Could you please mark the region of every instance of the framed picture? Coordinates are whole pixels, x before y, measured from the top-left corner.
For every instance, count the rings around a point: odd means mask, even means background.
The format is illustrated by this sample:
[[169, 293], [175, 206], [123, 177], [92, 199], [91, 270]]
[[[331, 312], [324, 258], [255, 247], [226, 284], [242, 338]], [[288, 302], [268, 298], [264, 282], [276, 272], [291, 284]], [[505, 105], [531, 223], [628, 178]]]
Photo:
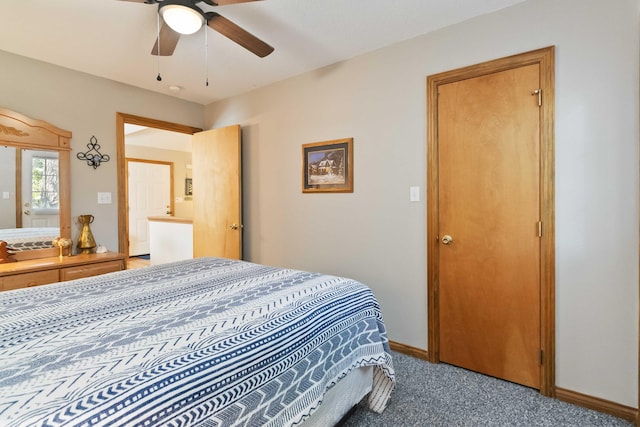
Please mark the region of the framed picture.
[[302, 193], [335, 192], [353, 192], [353, 138], [335, 140], [306, 144], [302, 144]]
[[192, 196], [193, 194], [193, 187], [192, 178], [185, 178], [185, 196]]

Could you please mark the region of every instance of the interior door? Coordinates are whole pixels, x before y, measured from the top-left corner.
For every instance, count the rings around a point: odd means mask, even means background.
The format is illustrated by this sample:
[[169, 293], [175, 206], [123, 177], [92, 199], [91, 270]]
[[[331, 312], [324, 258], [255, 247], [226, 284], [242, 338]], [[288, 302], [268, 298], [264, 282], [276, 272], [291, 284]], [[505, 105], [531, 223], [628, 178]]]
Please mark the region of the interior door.
[[167, 216], [171, 214], [171, 163], [161, 162], [127, 160], [128, 182], [128, 213], [129, 235], [129, 256], [136, 256], [150, 253], [149, 240], [149, 216]]
[[192, 140], [193, 204], [193, 231], [194, 257], [212, 256], [236, 259], [242, 259], [242, 230], [241, 155], [241, 132], [239, 124], [227, 127], [195, 133]]
[[535, 388], [540, 388], [541, 317], [540, 312], [540, 130], [538, 97], [531, 94], [539, 88], [539, 63], [441, 85], [438, 94], [438, 172], [439, 294], [440, 360], [445, 362]]

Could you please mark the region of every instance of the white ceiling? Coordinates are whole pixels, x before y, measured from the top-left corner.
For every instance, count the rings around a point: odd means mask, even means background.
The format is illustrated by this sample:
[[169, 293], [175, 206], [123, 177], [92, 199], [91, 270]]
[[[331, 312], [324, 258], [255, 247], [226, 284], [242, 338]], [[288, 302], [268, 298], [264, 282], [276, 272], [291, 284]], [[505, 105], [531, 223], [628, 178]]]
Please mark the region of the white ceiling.
[[[274, 47], [276, 51], [264, 58], [259, 58], [207, 27], [193, 35], [181, 37], [173, 56], [158, 58], [150, 54], [157, 35], [157, 6], [120, 0], [0, 0], [0, 50], [6, 51], [206, 105], [212, 102], [328, 65], [480, 15], [518, 3], [525, 0], [267, 0], [216, 7], [216, 11]], [[205, 86], [207, 75], [204, 57], [208, 56], [208, 73], [209, 87]], [[176, 94], [168, 89], [171, 85], [183, 88]], [[208, 54], [205, 55], [205, 30], [208, 36]], [[159, 70], [162, 77], [161, 83], [155, 80]], [[211, 10], [210, 6], [200, 3], [203, 9]]]

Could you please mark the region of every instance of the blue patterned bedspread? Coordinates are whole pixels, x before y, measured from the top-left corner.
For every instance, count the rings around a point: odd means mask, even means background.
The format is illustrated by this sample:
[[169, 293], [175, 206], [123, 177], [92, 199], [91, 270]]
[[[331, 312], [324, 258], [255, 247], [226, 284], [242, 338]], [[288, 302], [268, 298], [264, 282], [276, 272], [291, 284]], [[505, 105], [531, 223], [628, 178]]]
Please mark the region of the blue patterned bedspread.
[[354, 280], [219, 258], [202, 258], [78, 280], [0, 293], [0, 426], [283, 426], [300, 424], [320, 405], [324, 392], [356, 367], [374, 365], [374, 388], [369, 397], [369, 408], [382, 412], [396, 381], [380, 307], [370, 289]]

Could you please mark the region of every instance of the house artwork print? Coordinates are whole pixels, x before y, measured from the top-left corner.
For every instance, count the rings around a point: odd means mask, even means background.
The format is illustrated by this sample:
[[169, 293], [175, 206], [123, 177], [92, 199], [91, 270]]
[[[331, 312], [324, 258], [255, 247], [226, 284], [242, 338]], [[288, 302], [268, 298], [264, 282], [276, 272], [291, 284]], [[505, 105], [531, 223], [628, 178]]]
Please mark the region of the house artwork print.
[[354, 187], [352, 185], [353, 177], [352, 171], [353, 167], [352, 151], [353, 153], [353, 138], [308, 144], [303, 144], [303, 192], [352, 192]]

